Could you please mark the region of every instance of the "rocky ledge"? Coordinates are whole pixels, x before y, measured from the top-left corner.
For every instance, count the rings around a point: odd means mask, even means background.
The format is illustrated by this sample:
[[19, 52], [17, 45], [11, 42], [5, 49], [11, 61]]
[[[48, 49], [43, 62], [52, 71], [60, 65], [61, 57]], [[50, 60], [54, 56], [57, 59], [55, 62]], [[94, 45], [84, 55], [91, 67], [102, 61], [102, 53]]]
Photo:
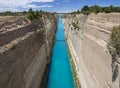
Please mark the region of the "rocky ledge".
[[[97, 14], [91, 14], [87, 16], [88, 15], [78, 14], [72, 14], [74, 15], [68, 14], [63, 16], [63, 21], [65, 28], [65, 33], [67, 41], [68, 44], [71, 51], [73, 60], [76, 68], [77, 77], [82, 88], [119, 88], [119, 77], [120, 73], [118, 76], [117, 74], [113, 76], [114, 73], [118, 71], [117, 69], [114, 69], [115, 65], [112, 64], [112, 60], [110, 55], [106, 47], [107, 47], [107, 43], [110, 36], [111, 30], [114, 26], [116, 26], [120, 25], [120, 13], [107, 13], [109, 14], [103, 13], [99, 13]], [[112, 80], [115, 79], [114, 81]]]
[[45, 72], [46, 72], [47, 66], [47, 65], [49, 62], [51, 52], [52, 48], [54, 42], [55, 32], [57, 28], [57, 16], [53, 14], [49, 14], [49, 16], [45, 15], [40, 19], [38, 21], [32, 22], [27, 19], [23, 16], [15, 16], [17, 17], [10, 16], [0, 17], [0, 88], [40, 88], [44, 87], [43, 81]]

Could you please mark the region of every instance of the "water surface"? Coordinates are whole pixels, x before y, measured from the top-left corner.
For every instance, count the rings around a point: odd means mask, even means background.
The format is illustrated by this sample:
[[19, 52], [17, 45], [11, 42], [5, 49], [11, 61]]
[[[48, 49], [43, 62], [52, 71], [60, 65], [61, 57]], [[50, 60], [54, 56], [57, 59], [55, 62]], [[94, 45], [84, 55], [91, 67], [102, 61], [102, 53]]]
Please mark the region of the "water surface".
[[62, 21], [61, 17], [60, 19], [59, 17], [58, 27], [56, 35], [56, 39], [55, 44], [53, 48], [51, 60], [49, 67], [49, 71], [48, 76], [46, 88], [74, 88], [73, 79], [71, 70], [70, 65], [68, 54], [66, 43], [64, 33], [63, 27], [64, 28]]

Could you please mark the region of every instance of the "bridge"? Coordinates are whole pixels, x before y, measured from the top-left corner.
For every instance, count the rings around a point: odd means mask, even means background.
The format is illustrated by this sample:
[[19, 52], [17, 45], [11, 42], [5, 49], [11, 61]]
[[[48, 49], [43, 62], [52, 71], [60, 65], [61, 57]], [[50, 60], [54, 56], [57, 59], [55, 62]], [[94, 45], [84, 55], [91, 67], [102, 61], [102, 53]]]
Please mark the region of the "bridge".
[[60, 15], [65, 14], [71, 14], [69, 13], [58, 13], [54, 12], [54, 14], [62, 14]]
[[55, 13], [58, 14], [71, 14], [69, 13]]

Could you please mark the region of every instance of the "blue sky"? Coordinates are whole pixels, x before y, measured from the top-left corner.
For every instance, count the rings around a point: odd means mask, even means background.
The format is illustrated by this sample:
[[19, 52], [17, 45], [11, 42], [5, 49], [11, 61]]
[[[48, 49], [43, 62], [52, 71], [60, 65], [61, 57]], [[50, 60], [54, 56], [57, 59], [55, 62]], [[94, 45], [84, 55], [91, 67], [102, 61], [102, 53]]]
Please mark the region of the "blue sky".
[[80, 9], [85, 5], [92, 6], [90, 5], [94, 5], [96, 4], [102, 6], [107, 6], [111, 5], [120, 6], [120, 0], [0, 0], [0, 11], [20, 11], [27, 10], [31, 7], [35, 10], [42, 10], [54, 12], [69, 12], [74, 11]]

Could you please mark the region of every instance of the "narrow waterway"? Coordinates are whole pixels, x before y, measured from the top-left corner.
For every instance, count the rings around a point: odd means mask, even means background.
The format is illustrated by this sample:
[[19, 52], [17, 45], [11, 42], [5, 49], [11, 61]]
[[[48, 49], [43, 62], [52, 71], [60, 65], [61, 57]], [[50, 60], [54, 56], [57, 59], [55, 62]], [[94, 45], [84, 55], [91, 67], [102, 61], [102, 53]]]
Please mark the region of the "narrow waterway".
[[56, 35], [56, 39], [55, 44], [53, 48], [51, 60], [49, 67], [48, 79], [47, 80], [46, 88], [74, 88], [74, 84], [71, 70], [69, 59], [67, 48], [64, 34], [64, 29], [63, 31], [64, 27], [62, 21], [61, 17], [60, 19], [59, 17], [58, 27]]

